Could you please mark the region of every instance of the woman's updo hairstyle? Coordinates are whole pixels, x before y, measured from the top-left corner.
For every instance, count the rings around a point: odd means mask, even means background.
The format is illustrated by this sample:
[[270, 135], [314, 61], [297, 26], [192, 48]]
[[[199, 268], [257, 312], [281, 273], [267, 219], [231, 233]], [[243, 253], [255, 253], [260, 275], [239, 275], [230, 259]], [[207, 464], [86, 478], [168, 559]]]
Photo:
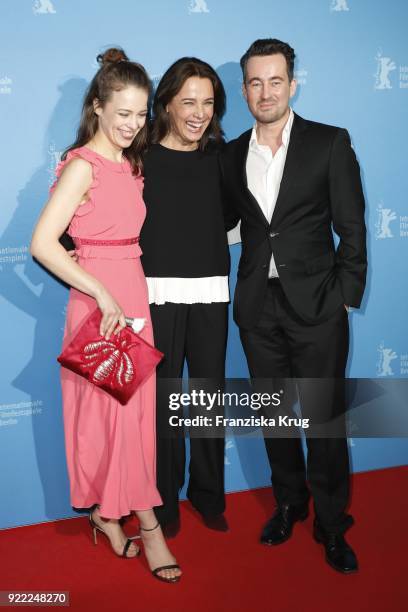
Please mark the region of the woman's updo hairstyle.
[[[109, 99], [113, 91], [119, 91], [129, 86], [134, 86], [147, 92], [150, 98], [152, 90], [150, 80], [142, 64], [130, 61], [122, 48], [109, 48], [103, 53], [98, 55], [96, 59], [100, 67], [91, 82], [85, 94], [79, 126], [75, 142], [63, 153], [62, 159], [66, 158], [68, 151], [83, 146], [92, 139], [98, 128], [98, 117], [94, 111], [94, 99], [98, 100], [102, 108]], [[122, 151], [129, 160], [135, 174], [139, 174], [143, 169], [141, 156], [147, 147], [148, 137], [148, 119], [145, 124], [138, 133], [130, 146]]]
[[104, 54], [99, 54], [96, 59], [102, 68], [105, 65], [112, 64], [116, 63], [120, 61], [129, 61], [129, 59], [125, 53], [122, 48], [110, 48], [103, 53]]

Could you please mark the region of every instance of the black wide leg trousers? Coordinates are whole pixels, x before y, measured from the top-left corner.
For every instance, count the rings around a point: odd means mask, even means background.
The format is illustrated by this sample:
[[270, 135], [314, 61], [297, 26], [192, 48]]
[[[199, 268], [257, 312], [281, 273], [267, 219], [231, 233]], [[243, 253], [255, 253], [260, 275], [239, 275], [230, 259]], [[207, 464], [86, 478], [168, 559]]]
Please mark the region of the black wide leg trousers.
[[353, 519], [345, 513], [349, 498], [349, 465], [347, 441], [344, 428], [345, 396], [344, 380], [349, 344], [348, 314], [343, 304], [330, 319], [315, 325], [309, 325], [299, 318], [290, 305], [277, 278], [269, 281], [261, 316], [256, 327], [250, 330], [239, 330], [252, 379], [274, 379], [277, 385], [277, 380], [294, 378], [293, 382], [286, 380], [286, 389], [294, 398], [293, 387], [299, 397], [302, 418], [309, 418], [312, 424], [329, 422], [335, 419], [340, 422], [340, 431], [345, 433], [331, 437], [308, 437], [305, 429], [308, 453], [306, 469], [300, 437], [264, 437], [265, 445], [272, 472], [271, 480], [277, 504], [301, 504], [309, 500], [308, 480], [314, 503], [316, 517], [323, 528], [333, 532], [344, 532]]
[[[166, 303], [162, 305], [152, 304], [150, 308], [154, 335], [155, 346], [164, 353], [165, 357], [157, 369], [157, 406], [156, 410], [157, 432], [157, 486], [164, 504], [155, 508], [156, 515], [162, 526], [178, 520], [179, 514], [178, 502], [180, 490], [184, 484], [185, 466], [185, 442], [182, 430], [172, 428], [169, 424], [169, 417], [173, 414], [169, 408], [169, 393], [180, 393], [184, 364], [186, 359], [190, 379], [204, 379], [203, 384], [213, 392], [222, 387], [224, 383], [228, 319], [228, 303], [194, 304], [184, 304]], [[225, 511], [224, 479], [224, 439], [220, 437], [214, 438], [210, 436], [201, 438], [190, 436], [189, 483], [187, 493], [189, 499], [195, 508], [204, 516], [214, 516]]]

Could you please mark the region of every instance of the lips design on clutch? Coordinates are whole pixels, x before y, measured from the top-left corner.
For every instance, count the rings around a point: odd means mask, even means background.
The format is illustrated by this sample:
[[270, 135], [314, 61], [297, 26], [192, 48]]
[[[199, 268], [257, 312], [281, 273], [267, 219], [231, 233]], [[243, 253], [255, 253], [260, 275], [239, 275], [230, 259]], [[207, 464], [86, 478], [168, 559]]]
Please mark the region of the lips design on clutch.
[[134, 377], [134, 365], [129, 355], [126, 351], [132, 348], [136, 344], [130, 343], [125, 339], [119, 342], [119, 345], [113, 342], [104, 340], [89, 343], [83, 348], [84, 358], [89, 362], [85, 362], [82, 367], [92, 369], [97, 366], [91, 374], [93, 382], [102, 382], [111, 376], [115, 377], [118, 384], [121, 386], [131, 383]]
[[107, 340], [100, 333], [102, 314], [97, 307], [87, 318], [75, 335], [65, 346], [58, 360], [61, 365], [87, 380], [87, 381], [118, 400], [122, 405], [126, 405], [135, 392], [152, 374], [163, 357], [163, 353], [147, 342], [135, 330], [143, 329], [146, 322], [144, 318], [125, 318], [127, 326]]

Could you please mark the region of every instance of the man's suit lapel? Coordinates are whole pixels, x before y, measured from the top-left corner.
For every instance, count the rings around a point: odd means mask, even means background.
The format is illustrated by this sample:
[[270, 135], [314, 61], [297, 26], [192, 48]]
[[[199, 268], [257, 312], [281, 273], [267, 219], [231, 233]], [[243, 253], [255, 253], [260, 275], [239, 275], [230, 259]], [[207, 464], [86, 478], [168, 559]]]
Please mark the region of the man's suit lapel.
[[283, 174], [277, 199], [273, 215], [270, 223], [266, 218], [258, 202], [249, 189], [247, 180], [246, 165], [249, 144], [252, 130], [245, 132], [240, 139], [238, 151], [238, 162], [240, 175], [242, 178], [242, 184], [243, 190], [250, 207], [255, 210], [263, 224], [267, 226], [271, 225], [276, 222], [283, 207], [283, 201], [289, 189], [294, 183], [303, 154], [302, 141], [307, 124], [305, 120], [300, 117], [295, 113], [289, 143]]
[[294, 113], [294, 118], [290, 136], [289, 144], [279, 191], [271, 221], [271, 227], [278, 219], [280, 214], [283, 210], [283, 203], [290, 187], [294, 186], [299, 169], [303, 156], [304, 151], [302, 146], [304, 133], [307, 127], [306, 121]]
[[249, 144], [251, 136], [252, 130], [249, 130], [242, 135], [240, 139], [238, 151], [238, 164], [240, 176], [242, 179], [242, 186], [244, 193], [244, 195], [251, 209], [255, 210], [255, 211], [264, 225], [268, 226], [269, 224], [257, 200], [250, 191], [248, 187], [246, 168]]

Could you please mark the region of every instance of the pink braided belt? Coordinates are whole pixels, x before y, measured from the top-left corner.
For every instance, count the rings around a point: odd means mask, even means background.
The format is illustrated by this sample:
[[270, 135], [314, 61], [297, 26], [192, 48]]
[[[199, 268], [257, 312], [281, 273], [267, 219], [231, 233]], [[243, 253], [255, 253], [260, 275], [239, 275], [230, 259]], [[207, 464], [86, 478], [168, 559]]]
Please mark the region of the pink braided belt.
[[73, 237], [72, 238], [75, 244], [76, 248], [87, 245], [98, 246], [125, 246], [139, 243], [139, 236], [131, 238], [112, 240], [101, 240]]

